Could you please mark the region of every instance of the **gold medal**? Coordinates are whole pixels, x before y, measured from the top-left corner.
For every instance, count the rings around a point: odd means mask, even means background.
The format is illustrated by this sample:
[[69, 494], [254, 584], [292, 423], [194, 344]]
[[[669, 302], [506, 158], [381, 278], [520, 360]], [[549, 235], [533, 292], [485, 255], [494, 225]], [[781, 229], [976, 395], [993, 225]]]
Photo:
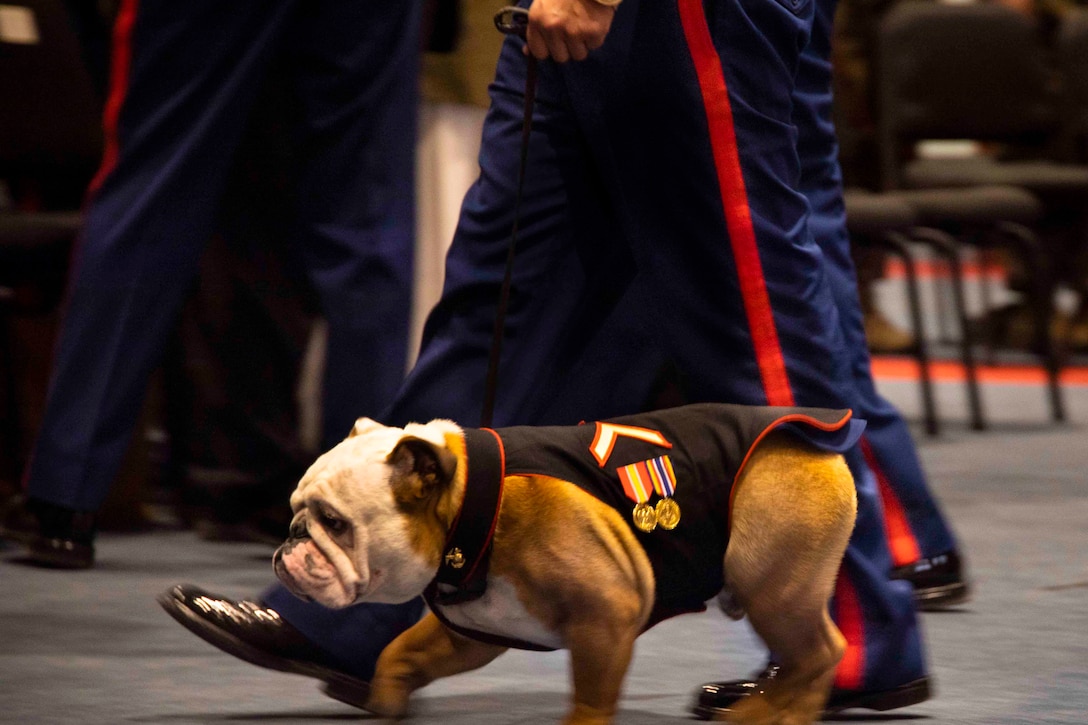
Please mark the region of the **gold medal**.
[[647, 532], [653, 531], [657, 525], [657, 514], [654, 508], [647, 503], [641, 502], [634, 507], [632, 514], [635, 526], [642, 531]]
[[664, 529], [671, 530], [675, 528], [680, 521], [681, 513], [680, 508], [676, 502], [671, 498], [664, 498], [657, 502], [655, 509], [655, 516], [659, 525]]

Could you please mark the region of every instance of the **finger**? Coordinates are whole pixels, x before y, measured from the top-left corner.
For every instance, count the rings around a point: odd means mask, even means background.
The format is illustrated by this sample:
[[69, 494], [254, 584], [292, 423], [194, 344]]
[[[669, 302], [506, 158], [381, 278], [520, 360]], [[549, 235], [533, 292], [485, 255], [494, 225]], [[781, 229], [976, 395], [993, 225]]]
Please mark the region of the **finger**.
[[529, 21], [526, 31], [526, 43], [529, 53], [538, 60], [543, 60], [549, 57], [546, 35], [543, 29], [543, 20], [544, 16], [543, 3], [534, 3], [529, 7]]
[[539, 60], [543, 60], [549, 57], [548, 47], [541, 32], [535, 31], [531, 25], [527, 32], [526, 45], [529, 54]]
[[567, 48], [571, 59], [577, 61], [585, 60], [588, 56], [590, 48], [583, 42], [574, 38], [570, 38], [567, 43]]
[[559, 31], [549, 32], [545, 38], [549, 54], [553, 61], [560, 63], [564, 63], [570, 60], [570, 53], [567, 46], [568, 38], [564, 32]]

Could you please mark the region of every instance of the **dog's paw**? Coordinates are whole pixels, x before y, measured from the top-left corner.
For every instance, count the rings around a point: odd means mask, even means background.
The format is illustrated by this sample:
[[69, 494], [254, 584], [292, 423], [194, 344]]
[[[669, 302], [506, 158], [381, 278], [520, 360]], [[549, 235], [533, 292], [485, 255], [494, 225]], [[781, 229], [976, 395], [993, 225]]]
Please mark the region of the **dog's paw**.
[[364, 710], [388, 719], [397, 719], [405, 717], [408, 712], [409, 697], [410, 691], [402, 685], [394, 682], [375, 679], [371, 684], [370, 696], [364, 706]]

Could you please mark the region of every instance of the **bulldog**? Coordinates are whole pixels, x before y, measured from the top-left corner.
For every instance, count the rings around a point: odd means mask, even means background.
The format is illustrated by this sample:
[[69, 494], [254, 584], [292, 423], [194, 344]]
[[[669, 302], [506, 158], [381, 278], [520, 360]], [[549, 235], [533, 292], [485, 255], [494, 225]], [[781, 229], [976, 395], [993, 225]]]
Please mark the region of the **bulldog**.
[[607, 723], [614, 714], [637, 635], [668, 616], [699, 610], [725, 588], [731, 616], [745, 615], [780, 664], [779, 673], [759, 695], [743, 699], [728, 717], [739, 723], [811, 723], [820, 715], [846, 640], [829, 617], [828, 602], [856, 515], [855, 483], [841, 454], [857, 441], [864, 424], [846, 411], [702, 404], [572, 426], [466, 429], [444, 419], [394, 429], [365, 418], [357, 421], [349, 437], [315, 460], [290, 498], [294, 514], [288, 538], [273, 557], [276, 574], [295, 595], [335, 608], [362, 602], [400, 603], [424, 594], [429, 613], [385, 648], [377, 664], [366, 709], [390, 718], [406, 715], [410, 694], [433, 680], [487, 665], [509, 647], [569, 650], [574, 687], [567, 723]]

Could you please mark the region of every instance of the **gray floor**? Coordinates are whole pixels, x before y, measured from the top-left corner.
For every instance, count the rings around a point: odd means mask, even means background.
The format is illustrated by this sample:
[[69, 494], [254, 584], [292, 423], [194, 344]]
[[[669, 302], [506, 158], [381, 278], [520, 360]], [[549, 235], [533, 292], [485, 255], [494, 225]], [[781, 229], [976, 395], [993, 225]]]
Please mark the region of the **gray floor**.
[[[984, 392], [992, 429], [982, 434], [966, 430], [961, 386], [941, 383], [938, 392], [946, 428], [940, 439], [919, 439], [921, 454], [937, 491], [964, 542], [976, 591], [974, 600], [958, 612], [923, 615], [937, 697], [921, 706], [881, 716], [858, 714], [840, 718], [854, 722], [993, 723], [1088, 723], [1088, 388], [1069, 388], [1070, 424], [1050, 425], [1041, 388], [987, 385]], [[250, 596], [270, 581], [269, 549], [257, 545], [208, 544], [187, 533], [102, 536], [97, 569], [79, 573], [49, 572], [18, 565], [16, 550], [0, 554], [0, 723], [263, 723], [334, 722], [358, 719], [364, 713], [324, 698], [307, 679], [264, 671], [237, 661], [188, 634], [158, 609], [153, 596], [175, 582], [190, 581], [227, 594]], [[744, 623], [733, 623], [712, 611], [668, 621], [640, 639], [618, 722], [637, 724], [688, 721], [686, 709], [691, 688], [704, 680], [742, 675], [761, 666], [764, 654]], [[435, 684], [418, 695], [416, 722], [477, 725], [555, 722], [564, 712], [568, 688], [565, 655], [511, 652], [481, 671]], [[909, 383], [882, 383], [881, 389], [911, 417], [917, 417], [917, 390]]]

